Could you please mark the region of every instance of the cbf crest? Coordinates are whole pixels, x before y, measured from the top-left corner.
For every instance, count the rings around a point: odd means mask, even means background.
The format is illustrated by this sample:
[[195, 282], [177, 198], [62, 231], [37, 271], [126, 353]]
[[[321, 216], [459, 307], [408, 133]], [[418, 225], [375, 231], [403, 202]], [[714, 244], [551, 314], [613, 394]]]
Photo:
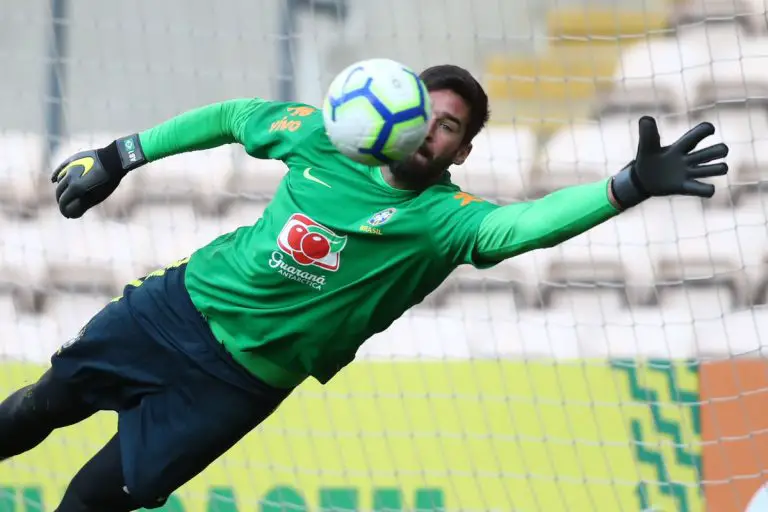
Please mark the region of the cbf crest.
[[396, 212], [396, 208], [389, 208], [376, 213], [367, 221], [370, 226], [380, 226], [384, 224], [389, 221]]

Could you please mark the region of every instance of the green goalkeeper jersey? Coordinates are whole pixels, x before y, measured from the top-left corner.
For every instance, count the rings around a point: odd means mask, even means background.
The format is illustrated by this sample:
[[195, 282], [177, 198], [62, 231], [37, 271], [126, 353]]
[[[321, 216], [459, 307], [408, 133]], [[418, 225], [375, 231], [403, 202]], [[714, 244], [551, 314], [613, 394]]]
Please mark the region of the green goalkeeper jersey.
[[324, 383], [351, 361], [364, 341], [384, 329], [441, 284], [462, 263], [484, 268], [521, 252], [553, 245], [592, 227], [618, 213], [608, 200], [606, 181], [567, 189], [537, 201], [501, 207], [462, 191], [446, 174], [443, 181], [420, 192], [393, 188], [384, 179], [380, 168], [358, 164], [338, 153], [325, 134], [322, 113], [309, 105], [252, 99], [237, 99], [193, 110], [139, 134], [147, 160], [151, 161], [180, 152], [205, 149], [228, 143], [240, 143], [253, 158], [282, 160], [288, 169], [261, 219], [243, 219], [244, 227], [220, 236], [189, 256], [185, 282], [193, 303], [207, 320], [215, 336], [241, 365], [275, 387], [293, 387], [311, 375]]

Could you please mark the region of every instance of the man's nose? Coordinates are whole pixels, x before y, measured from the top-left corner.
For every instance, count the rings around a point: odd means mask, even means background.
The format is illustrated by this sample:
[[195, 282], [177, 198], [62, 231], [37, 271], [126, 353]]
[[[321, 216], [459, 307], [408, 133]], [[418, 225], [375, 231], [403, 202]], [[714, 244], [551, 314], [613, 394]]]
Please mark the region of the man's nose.
[[428, 123], [428, 127], [426, 139], [427, 142], [432, 141], [432, 140], [434, 136], [436, 127], [436, 123], [434, 119], [430, 119]]

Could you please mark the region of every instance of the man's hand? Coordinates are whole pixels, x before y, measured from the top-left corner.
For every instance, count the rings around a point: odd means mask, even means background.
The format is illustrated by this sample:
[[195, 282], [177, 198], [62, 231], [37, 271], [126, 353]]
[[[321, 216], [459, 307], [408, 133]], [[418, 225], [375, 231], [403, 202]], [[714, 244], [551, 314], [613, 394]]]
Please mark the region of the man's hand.
[[621, 208], [629, 208], [652, 196], [685, 195], [706, 198], [713, 197], [715, 190], [714, 185], [702, 183], [697, 179], [725, 175], [729, 171], [725, 162], [703, 165], [713, 160], [725, 158], [729, 150], [726, 144], [721, 143], [695, 151], [696, 146], [707, 137], [715, 133], [715, 127], [709, 122], [700, 123], [671, 145], [662, 148], [656, 122], [652, 117], [644, 116], [639, 121], [639, 141], [636, 159], [629, 164], [612, 179], [611, 188], [614, 197]]
[[103, 148], [78, 152], [61, 163], [54, 171], [51, 177], [51, 181], [58, 184], [56, 188], [56, 198], [61, 214], [68, 218], [79, 218], [88, 210], [102, 202], [113, 192], [128, 172], [146, 163], [137, 135], [132, 135], [115, 141]]

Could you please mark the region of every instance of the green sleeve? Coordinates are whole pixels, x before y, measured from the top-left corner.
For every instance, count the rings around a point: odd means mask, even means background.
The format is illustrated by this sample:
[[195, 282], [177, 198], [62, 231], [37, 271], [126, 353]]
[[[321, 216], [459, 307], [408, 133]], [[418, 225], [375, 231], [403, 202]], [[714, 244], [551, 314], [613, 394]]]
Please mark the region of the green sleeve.
[[292, 157], [305, 153], [309, 147], [317, 149], [321, 145], [327, 146], [329, 143], [325, 134], [322, 111], [303, 103], [280, 102], [257, 100], [256, 108], [249, 115], [243, 127], [242, 143], [247, 153], [256, 158], [288, 161]]
[[176, 154], [213, 148], [226, 144], [237, 143], [243, 145], [247, 153], [257, 158], [270, 159], [284, 159], [298, 146], [305, 137], [322, 127], [322, 114], [314, 108], [300, 103], [275, 102], [257, 98], [247, 99], [234, 99], [197, 108], [186, 112], [139, 133], [140, 141], [146, 158], [150, 162]]
[[186, 152], [208, 149], [231, 143], [242, 142], [245, 124], [248, 118], [258, 107], [258, 100], [248, 99], [234, 99], [197, 108], [186, 112], [139, 133], [140, 140], [145, 157], [151, 162], [173, 155]]
[[493, 265], [486, 265], [476, 259], [475, 249], [480, 226], [484, 218], [501, 207], [486, 200], [463, 191], [457, 187], [449, 190], [447, 194], [443, 193], [439, 201], [428, 210], [428, 217], [429, 233], [439, 252], [454, 266], [469, 264], [482, 268]]
[[533, 250], [555, 246], [596, 226], [617, 215], [619, 212], [608, 199], [608, 179], [599, 182], [565, 188], [534, 201], [503, 206], [486, 215], [480, 224], [475, 249], [477, 259], [490, 262], [503, 260]]

